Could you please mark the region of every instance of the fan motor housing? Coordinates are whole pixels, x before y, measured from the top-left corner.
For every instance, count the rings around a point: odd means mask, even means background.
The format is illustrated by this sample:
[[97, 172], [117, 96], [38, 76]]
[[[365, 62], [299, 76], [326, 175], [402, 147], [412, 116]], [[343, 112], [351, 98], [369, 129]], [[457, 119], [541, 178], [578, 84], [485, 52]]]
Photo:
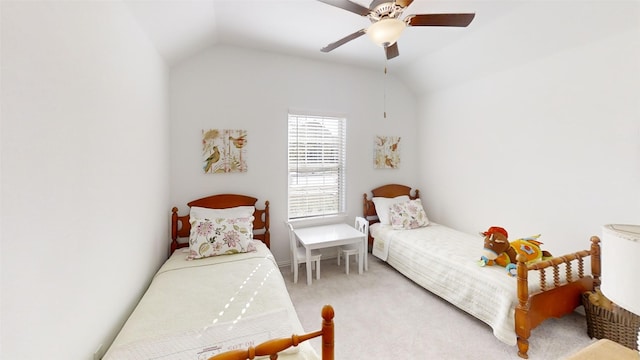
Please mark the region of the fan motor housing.
[[399, 17], [404, 9], [400, 6], [396, 5], [395, 2], [391, 1], [392, 2], [388, 2], [380, 4], [371, 10], [369, 17], [372, 22], [376, 22], [382, 19], [387, 18], [395, 18]]

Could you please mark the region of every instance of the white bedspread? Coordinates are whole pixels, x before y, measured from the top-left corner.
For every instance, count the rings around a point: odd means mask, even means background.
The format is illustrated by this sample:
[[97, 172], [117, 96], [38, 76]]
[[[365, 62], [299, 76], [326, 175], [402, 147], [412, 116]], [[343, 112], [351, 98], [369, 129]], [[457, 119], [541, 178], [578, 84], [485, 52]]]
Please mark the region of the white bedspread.
[[[185, 259], [187, 254], [179, 248], [159, 270], [149, 288], [127, 321], [104, 358], [106, 360], [129, 359], [188, 359], [199, 360], [233, 348], [245, 348], [275, 337], [288, 337], [293, 333], [300, 334], [305, 333], [299, 321], [280, 272], [270, 251], [260, 241], [255, 241], [258, 251], [244, 254], [227, 255], [189, 261]], [[304, 343], [281, 354], [280, 359], [320, 359], [309, 343]], [[318, 330], [322, 320], [318, 309]]]
[[411, 230], [393, 230], [390, 225], [373, 224], [370, 230], [374, 239], [373, 254], [388, 262], [394, 268], [426, 289], [491, 326], [494, 334], [498, 339], [510, 345], [516, 345], [516, 336], [514, 328], [514, 310], [517, 303], [517, 290], [516, 279], [507, 275], [505, 268], [499, 266], [481, 267], [477, 264], [483, 245], [483, 237], [467, 234], [432, 222], [429, 226]]

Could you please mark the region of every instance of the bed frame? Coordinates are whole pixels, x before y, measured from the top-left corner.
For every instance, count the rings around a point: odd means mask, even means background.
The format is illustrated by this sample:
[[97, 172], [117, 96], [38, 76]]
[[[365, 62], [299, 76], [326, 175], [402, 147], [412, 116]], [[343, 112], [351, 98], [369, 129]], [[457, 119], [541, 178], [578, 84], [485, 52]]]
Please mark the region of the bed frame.
[[[246, 195], [230, 194], [219, 194], [191, 201], [187, 204], [190, 208], [193, 206], [216, 209], [223, 209], [241, 206], [255, 206], [257, 199]], [[189, 214], [185, 215], [178, 215], [178, 208], [173, 206], [171, 220], [171, 243], [170, 254], [174, 252], [176, 249], [189, 246], [188, 241], [178, 241], [179, 238], [188, 238], [190, 234]], [[265, 201], [265, 206], [263, 210], [255, 208], [253, 227], [253, 237], [260, 240], [265, 243], [268, 248], [270, 248], [270, 235], [269, 226], [270, 222], [269, 211], [269, 201]]]
[[[582, 305], [581, 300], [582, 293], [591, 290], [600, 286], [601, 263], [600, 256], [600, 239], [596, 236], [592, 236], [590, 250], [584, 250], [528, 265], [525, 262], [525, 257], [520, 255], [517, 259], [517, 290], [518, 304], [515, 310], [515, 332], [517, 336], [518, 355], [522, 358], [528, 359], [529, 339], [532, 330], [545, 320], [549, 318], [558, 318], [574, 311], [577, 307]], [[415, 195], [411, 195], [411, 188], [403, 185], [392, 184], [382, 186], [372, 190], [373, 196], [391, 198], [402, 195], [409, 195], [412, 199], [419, 198], [419, 191], [415, 189]], [[365, 192], [364, 196], [363, 213], [372, 225], [378, 222], [374, 204]], [[528, 289], [529, 278], [532, 271], [537, 271], [541, 290], [531, 294]], [[585, 275], [583, 261], [587, 256], [591, 256], [591, 276]], [[553, 287], [546, 286], [546, 268], [553, 268]], [[566, 263], [566, 282], [561, 283], [559, 266]], [[572, 264], [576, 260], [578, 273], [577, 278], [572, 275]], [[372, 248], [372, 238], [370, 237], [370, 248]]]
[[[322, 360], [334, 360], [334, 309], [329, 305], [325, 305], [322, 310], [323, 321], [321, 330], [301, 335], [293, 335], [289, 338], [273, 339], [245, 350], [232, 350], [215, 356], [209, 359], [223, 360], [242, 359], [253, 359], [257, 356], [269, 355], [271, 359], [277, 359], [277, 353], [315, 337], [322, 337]], [[195, 206], [216, 209], [224, 209], [239, 206], [255, 206], [257, 199], [246, 195], [230, 194], [219, 194], [191, 201], [186, 205], [190, 207]], [[171, 253], [180, 248], [189, 246], [188, 241], [177, 241], [181, 238], [188, 238], [190, 234], [189, 214], [185, 215], [178, 215], [178, 208], [173, 206], [171, 220]], [[260, 240], [270, 247], [270, 237], [269, 226], [270, 222], [269, 209], [269, 201], [266, 201], [264, 209], [254, 209], [253, 237]]]
[[[372, 192], [373, 197], [380, 197], [391, 198], [403, 195], [408, 195], [413, 200], [419, 198], [419, 190], [416, 189], [414, 195], [411, 195], [411, 188], [403, 185], [395, 184], [389, 184], [373, 189]], [[372, 200], [368, 199], [368, 195], [365, 193], [363, 197], [363, 212], [364, 218], [368, 220], [370, 225], [379, 222], [375, 208], [375, 206]], [[373, 249], [373, 238], [370, 231], [369, 233], [368, 240], [368, 249]]]
[[322, 316], [323, 320], [321, 330], [301, 335], [293, 335], [289, 338], [272, 339], [247, 349], [229, 351], [213, 356], [208, 360], [240, 360], [253, 359], [258, 356], [269, 356], [270, 359], [278, 359], [278, 353], [313, 338], [322, 337], [322, 360], [334, 360], [334, 325], [333, 321], [334, 315], [334, 309], [329, 305], [325, 305], [322, 310]]

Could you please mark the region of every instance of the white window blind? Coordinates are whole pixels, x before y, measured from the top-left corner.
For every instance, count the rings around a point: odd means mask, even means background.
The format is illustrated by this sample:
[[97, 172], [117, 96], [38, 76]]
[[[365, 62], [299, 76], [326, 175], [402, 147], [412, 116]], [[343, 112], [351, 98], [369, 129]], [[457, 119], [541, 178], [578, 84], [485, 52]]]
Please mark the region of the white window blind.
[[288, 125], [288, 215], [290, 219], [338, 214], [345, 211], [345, 176], [346, 154], [346, 119], [342, 118], [289, 114]]

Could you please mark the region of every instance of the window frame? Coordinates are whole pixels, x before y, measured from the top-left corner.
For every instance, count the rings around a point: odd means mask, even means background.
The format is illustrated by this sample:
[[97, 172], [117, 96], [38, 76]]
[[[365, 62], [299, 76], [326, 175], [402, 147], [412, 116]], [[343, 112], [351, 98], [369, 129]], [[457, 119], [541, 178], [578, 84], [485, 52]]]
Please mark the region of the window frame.
[[343, 216], [346, 212], [346, 175], [347, 117], [338, 115], [322, 115], [297, 112], [289, 112], [288, 116], [287, 147], [287, 218], [294, 221], [332, 216]]

